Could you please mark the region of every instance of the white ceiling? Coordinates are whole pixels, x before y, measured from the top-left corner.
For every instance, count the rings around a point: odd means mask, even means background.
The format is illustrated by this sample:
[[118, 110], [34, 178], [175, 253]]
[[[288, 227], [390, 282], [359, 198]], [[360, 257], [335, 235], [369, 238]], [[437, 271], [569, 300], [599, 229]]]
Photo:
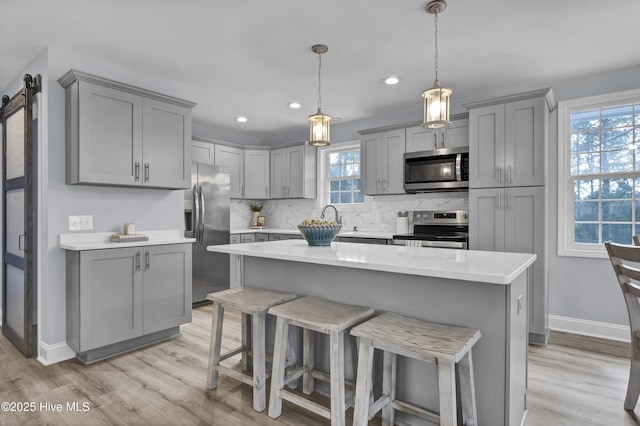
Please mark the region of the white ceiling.
[[[315, 112], [317, 104], [317, 57], [309, 48], [318, 42], [330, 47], [322, 62], [322, 110], [344, 122], [420, 108], [422, 91], [431, 86], [434, 78], [434, 19], [424, 11], [427, 0], [73, 0], [0, 0], [0, 89], [6, 86], [45, 46], [60, 46], [84, 56], [98, 58], [136, 73], [147, 74], [184, 89], [180, 96], [198, 103], [192, 114], [195, 123], [260, 138], [282, 129], [306, 129], [307, 116]], [[546, 87], [552, 82], [588, 74], [640, 65], [639, 0], [564, 0], [449, 0], [447, 10], [439, 16], [440, 81], [453, 89], [453, 104], [460, 109], [462, 101], [477, 100], [495, 93], [503, 95]], [[403, 77], [399, 86], [385, 86], [380, 80], [391, 73]], [[303, 103], [300, 110], [290, 110], [285, 104], [293, 99]], [[238, 115], [246, 115], [250, 120], [242, 125], [233, 119]]]

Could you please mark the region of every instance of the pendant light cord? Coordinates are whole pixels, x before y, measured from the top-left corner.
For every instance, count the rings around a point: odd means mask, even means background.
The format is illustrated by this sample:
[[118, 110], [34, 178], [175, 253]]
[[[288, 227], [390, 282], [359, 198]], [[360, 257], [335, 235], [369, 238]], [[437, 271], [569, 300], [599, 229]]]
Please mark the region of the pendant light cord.
[[318, 60], [319, 64], [318, 71], [318, 102], [317, 106], [319, 111], [321, 110], [321, 59], [322, 55], [318, 53]]
[[435, 29], [435, 79], [437, 82], [438, 78], [438, 73], [439, 69], [438, 64], [439, 57], [438, 52], [438, 13], [436, 12], [434, 17]]

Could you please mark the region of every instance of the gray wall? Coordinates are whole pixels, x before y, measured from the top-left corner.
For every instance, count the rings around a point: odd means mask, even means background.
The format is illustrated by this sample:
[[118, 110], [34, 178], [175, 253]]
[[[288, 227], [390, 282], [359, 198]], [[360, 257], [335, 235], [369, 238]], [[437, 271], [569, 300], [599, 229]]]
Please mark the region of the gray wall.
[[42, 254], [40, 258], [42, 274], [39, 287], [41, 293], [40, 320], [40, 342], [51, 345], [66, 341], [65, 272], [65, 251], [57, 247], [59, 234], [68, 233], [67, 220], [68, 215], [93, 215], [94, 232], [119, 232], [125, 222], [135, 222], [139, 231], [163, 229], [183, 229], [183, 193], [180, 191], [65, 185], [65, 141], [64, 90], [56, 81], [69, 69], [73, 68], [171, 95], [181, 97], [180, 91], [169, 84], [150, 76], [137, 75], [92, 58], [81, 57], [69, 51], [51, 47], [46, 50], [15, 79], [19, 80], [24, 73], [43, 74], [43, 94], [46, 104], [40, 121], [43, 128], [43, 137], [40, 143], [43, 154], [39, 164], [41, 174], [41, 232], [39, 241]]
[[[558, 176], [557, 151], [558, 139], [556, 110], [552, 117], [551, 124], [549, 168], [550, 210], [550, 225], [549, 232], [550, 246], [549, 273], [550, 279], [549, 314], [615, 324], [628, 325], [628, 318], [622, 295], [608, 259], [578, 258], [562, 256], [557, 256], [557, 240]], [[601, 94], [640, 88], [640, 67], [636, 67], [556, 82], [551, 85], [557, 100], [561, 101]]]

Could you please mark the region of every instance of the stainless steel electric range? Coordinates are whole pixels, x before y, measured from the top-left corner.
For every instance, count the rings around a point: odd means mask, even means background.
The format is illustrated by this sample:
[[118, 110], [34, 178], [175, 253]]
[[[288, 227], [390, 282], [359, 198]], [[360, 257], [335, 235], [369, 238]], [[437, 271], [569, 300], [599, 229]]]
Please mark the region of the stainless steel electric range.
[[451, 210], [447, 211], [413, 211], [413, 233], [399, 234], [393, 236], [393, 243], [396, 245], [414, 245], [426, 247], [434, 247], [464, 249], [468, 248], [469, 223], [468, 210]]

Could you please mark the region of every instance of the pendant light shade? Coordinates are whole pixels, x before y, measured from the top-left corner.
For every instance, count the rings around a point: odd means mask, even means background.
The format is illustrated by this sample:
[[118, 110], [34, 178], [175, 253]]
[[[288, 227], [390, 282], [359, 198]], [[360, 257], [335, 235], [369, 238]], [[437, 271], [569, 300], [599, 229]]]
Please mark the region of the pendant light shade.
[[438, 73], [439, 69], [438, 64], [438, 14], [446, 9], [446, 1], [442, 0], [431, 0], [426, 7], [426, 12], [434, 15], [435, 37], [435, 79], [433, 87], [427, 90], [422, 93], [424, 107], [424, 111], [422, 127], [432, 129], [446, 128], [450, 126], [450, 97], [452, 93], [452, 89], [446, 87], [442, 87], [438, 79]]
[[328, 115], [323, 113], [321, 107], [321, 55], [328, 51], [328, 47], [325, 45], [314, 45], [311, 49], [314, 53], [318, 54], [319, 65], [318, 72], [318, 112], [309, 116], [309, 145], [320, 147], [330, 145], [330, 125], [331, 117]]
[[309, 144], [313, 146], [326, 146], [330, 144], [330, 125], [331, 117], [323, 113], [319, 107], [317, 113], [309, 116], [310, 135]]
[[452, 91], [450, 88], [442, 87], [437, 79], [432, 88], [424, 91], [422, 95], [423, 97], [424, 108], [423, 127], [434, 129], [449, 127], [450, 123], [449, 119], [450, 115], [450, 98]]

